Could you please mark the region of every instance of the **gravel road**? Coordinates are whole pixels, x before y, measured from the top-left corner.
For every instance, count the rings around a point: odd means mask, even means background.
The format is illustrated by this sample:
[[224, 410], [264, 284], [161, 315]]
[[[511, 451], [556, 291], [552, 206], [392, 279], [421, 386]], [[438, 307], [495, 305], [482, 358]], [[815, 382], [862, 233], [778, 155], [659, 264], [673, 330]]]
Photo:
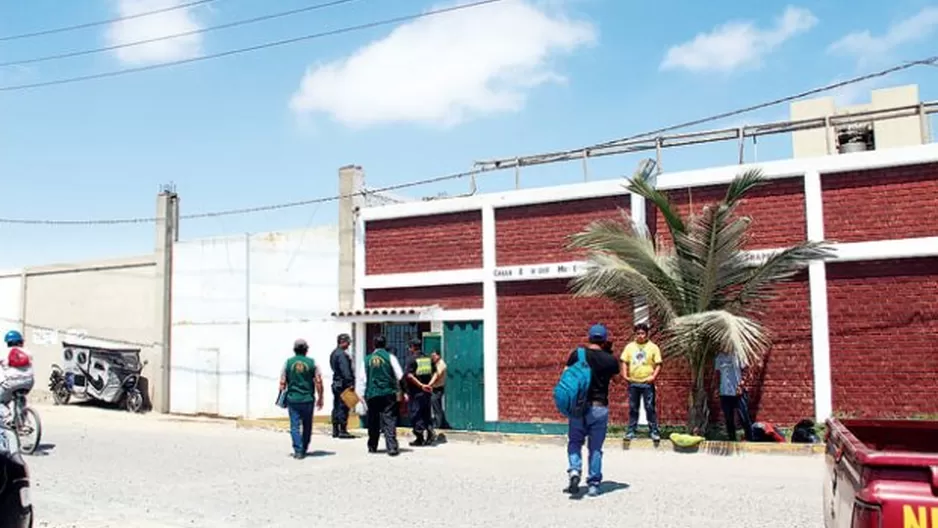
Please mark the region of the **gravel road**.
[[[364, 440], [337, 441], [317, 434], [311, 446], [319, 455], [302, 461], [290, 459], [287, 433], [236, 429], [232, 424], [187, 422], [72, 405], [67, 407], [37, 406], [43, 418], [45, 453], [28, 458], [33, 478], [33, 497], [40, 527], [82, 528], [99, 527], [208, 527], [377, 526], [392, 528], [437, 524], [442, 516], [445, 526], [473, 528], [481, 526], [543, 527], [645, 525], [686, 528], [754, 526], [766, 524], [794, 527], [822, 527], [821, 498], [823, 462], [819, 457], [681, 455], [669, 452], [623, 451], [608, 445], [605, 460], [606, 494], [574, 501], [563, 494], [565, 455], [562, 448], [542, 446], [477, 445], [454, 443], [406, 452], [397, 458], [365, 454]], [[381, 499], [371, 506], [364, 497]]]

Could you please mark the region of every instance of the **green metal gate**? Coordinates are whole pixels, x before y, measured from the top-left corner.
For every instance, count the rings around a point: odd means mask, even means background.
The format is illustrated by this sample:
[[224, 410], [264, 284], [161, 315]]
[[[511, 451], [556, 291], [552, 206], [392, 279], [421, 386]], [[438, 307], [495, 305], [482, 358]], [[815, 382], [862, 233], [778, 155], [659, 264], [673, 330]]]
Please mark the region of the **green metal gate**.
[[443, 356], [448, 368], [444, 406], [448, 422], [455, 430], [482, 430], [484, 426], [484, 379], [483, 346], [483, 324], [480, 320], [469, 322], [444, 322], [443, 343]]

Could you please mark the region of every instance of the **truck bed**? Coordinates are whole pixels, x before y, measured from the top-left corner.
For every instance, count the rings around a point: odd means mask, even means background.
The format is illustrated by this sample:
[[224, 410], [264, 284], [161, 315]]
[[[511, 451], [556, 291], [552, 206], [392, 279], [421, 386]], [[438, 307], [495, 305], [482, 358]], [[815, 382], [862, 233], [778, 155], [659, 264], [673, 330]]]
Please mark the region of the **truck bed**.
[[938, 454], [938, 422], [930, 421], [896, 420], [843, 420], [842, 423], [864, 447], [871, 451], [890, 451], [898, 453]]
[[825, 485], [825, 525], [829, 528], [888, 528], [893, 527], [938, 528], [938, 421], [898, 420], [844, 420], [832, 419], [828, 421], [826, 464], [830, 478]]

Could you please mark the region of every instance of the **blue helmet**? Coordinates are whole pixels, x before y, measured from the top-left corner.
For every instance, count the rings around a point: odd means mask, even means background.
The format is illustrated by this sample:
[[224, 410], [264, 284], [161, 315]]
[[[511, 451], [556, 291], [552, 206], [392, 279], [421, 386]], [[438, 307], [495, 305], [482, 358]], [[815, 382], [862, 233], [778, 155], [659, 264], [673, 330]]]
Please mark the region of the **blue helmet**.
[[12, 343], [20, 343], [24, 341], [22, 334], [16, 330], [11, 330], [6, 333], [4, 340], [7, 345], [9, 345]]

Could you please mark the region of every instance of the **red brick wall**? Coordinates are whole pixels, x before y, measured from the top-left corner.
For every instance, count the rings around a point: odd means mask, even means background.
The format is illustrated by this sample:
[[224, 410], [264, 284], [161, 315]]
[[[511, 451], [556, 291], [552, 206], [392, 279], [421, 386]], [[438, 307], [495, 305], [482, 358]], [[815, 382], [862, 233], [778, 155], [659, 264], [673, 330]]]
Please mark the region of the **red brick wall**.
[[365, 308], [415, 307], [439, 304], [443, 309], [468, 309], [483, 308], [483, 299], [482, 284], [467, 284], [465, 285], [455, 285], [367, 290], [365, 292]]
[[938, 163], [913, 166], [822, 175], [822, 183], [824, 207], [825, 238], [838, 242], [854, 242], [935, 236], [938, 232], [934, 222], [922, 221], [924, 212], [933, 211], [938, 201]]
[[[621, 348], [630, 337], [631, 307], [618, 307], [603, 299], [574, 298], [567, 293], [567, 279], [508, 282], [498, 283], [498, 308], [499, 420], [504, 421], [539, 422], [564, 420], [554, 407], [552, 390], [570, 352], [578, 345], [583, 343], [589, 326], [598, 322], [606, 324], [617, 349]], [[626, 418], [626, 401], [622, 382], [614, 381], [610, 396], [613, 419], [620, 423]]]
[[367, 222], [365, 236], [366, 274], [379, 274], [481, 268], [482, 262], [481, 211], [470, 211], [457, 213], [373, 221]]
[[938, 257], [830, 264], [827, 271], [833, 401], [834, 411], [857, 417], [913, 417], [938, 413], [938, 331]]
[[592, 221], [605, 218], [616, 218], [619, 213], [617, 208], [622, 208], [628, 214], [630, 198], [627, 193], [619, 196], [587, 199], [496, 209], [496, 257], [498, 266], [561, 262], [579, 259], [579, 255], [565, 251], [569, 235], [579, 231]]
[[752, 410], [758, 420], [770, 421], [775, 424], [789, 426], [804, 418], [814, 419], [814, 396], [812, 338], [809, 291], [807, 273], [800, 273], [793, 281], [778, 285], [776, 298], [766, 303], [762, 308], [765, 316], [757, 316], [770, 333], [774, 345], [764, 357], [762, 366], [754, 370], [755, 390], [750, 392]]
[[[551, 392], [567, 354], [582, 341], [588, 326], [598, 321], [609, 326], [618, 355], [631, 337], [632, 312], [630, 307], [619, 308], [604, 300], [575, 298], [566, 293], [567, 280], [503, 282], [498, 285], [499, 407], [500, 420], [530, 422], [563, 420], [554, 408]], [[806, 274], [802, 274], [794, 282], [779, 286], [778, 297], [764, 306], [766, 317], [762, 320], [773, 336], [774, 346], [755, 373], [761, 387], [752, 393], [753, 410], [759, 419], [790, 425], [803, 418], [812, 418], [814, 411], [810, 312]], [[685, 424], [690, 374], [683, 360], [668, 358], [665, 363], [658, 381], [658, 403], [659, 421], [663, 424]], [[613, 423], [626, 424], [628, 408], [624, 385], [616, 380], [611, 391], [610, 402]], [[713, 421], [723, 420], [715, 399], [710, 408]], [[652, 339], [657, 341], [659, 337], [653, 330]]]
[[[806, 228], [803, 179], [799, 177], [774, 180], [751, 191], [736, 210], [739, 215], [752, 217], [752, 222], [749, 232], [750, 238], [747, 249], [756, 249], [776, 248], [798, 243], [806, 239]], [[668, 197], [674, 207], [683, 215], [687, 215], [693, 206], [694, 213], [700, 213], [704, 206], [721, 200], [725, 195], [727, 186], [720, 185], [668, 191]], [[664, 217], [657, 211], [650, 231], [657, 234], [659, 245], [670, 246], [670, 236]]]

